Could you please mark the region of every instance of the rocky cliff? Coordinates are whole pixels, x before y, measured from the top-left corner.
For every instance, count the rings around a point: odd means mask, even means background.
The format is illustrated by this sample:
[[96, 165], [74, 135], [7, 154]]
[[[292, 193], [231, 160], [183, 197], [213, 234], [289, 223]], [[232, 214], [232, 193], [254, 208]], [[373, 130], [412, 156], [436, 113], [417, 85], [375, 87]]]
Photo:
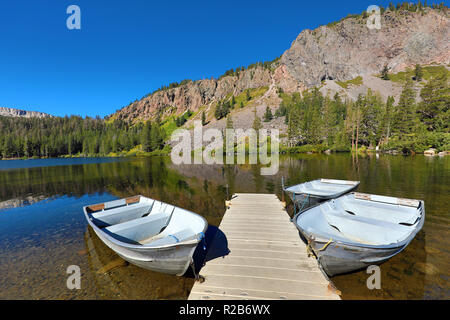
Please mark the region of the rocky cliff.
[[272, 70], [260, 67], [250, 69], [244, 70], [236, 75], [230, 76], [226, 76], [218, 80], [213, 79], [193, 81], [175, 88], [162, 90], [156, 92], [140, 100], [133, 103], [117, 112], [113, 117], [119, 119], [132, 121], [153, 119], [159, 114], [163, 119], [171, 115], [180, 115], [188, 109], [194, 112], [198, 110], [201, 106], [206, 106], [212, 102], [221, 100], [229, 94], [237, 95], [248, 89], [269, 86], [272, 80]]
[[450, 63], [450, 26], [448, 16], [445, 11], [426, 9], [422, 12], [398, 11], [386, 11], [381, 18], [381, 29], [368, 29], [367, 24], [367, 18], [359, 17], [345, 19], [339, 23], [320, 27], [314, 31], [307, 30], [303, 31], [292, 44], [291, 48], [282, 55], [281, 63], [286, 65], [288, 72], [298, 81], [308, 86], [318, 86], [325, 79], [344, 81], [368, 74], [379, 73], [386, 63], [393, 73], [402, 71], [417, 64], [425, 65], [433, 63], [446, 64]]
[[[349, 17], [338, 22], [312, 30], [304, 30], [293, 42], [290, 49], [285, 52], [280, 59], [268, 66], [260, 66], [246, 69], [234, 74], [216, 79], [192, 81], [174, 88], [161, 90], [129, 105], [115, 113], [110, 117], [135, 122], [154, 118], [159, 114], [162, 119], [172, 115], [180, 115], [188, 109], [195, 112], [204, 106], [211, 106], [216, 102], [232, 95], [236, 96], [248, 89], [262, 87], [269, 87], [268, 92], [253, 105], [261, 110], [267, 105], [274, 107], [281, 101], [275, 96], [278, 88], [286, 92], [300, 92], [311, 87], [324, 85], [332, 92], [338, 91], [353, 99], [356, 91], [351, 92], [336, 85], [335, 81], [353, 80], [360, 75], [363, 79], [363, 89], [359, 88], [359, 93], [374, 85], [375, 91], [381, 91], [381, 95], [398, 95], [399, 89], [387, 81], [380, 81], [376, 76], [386, 64], [393, 73], [402, 71], [417, 64], [426, 65], [433, 63], [448, 66], [450, 62], [450, 42], [448, 8], [438, 9], [425, 8], [415, 13], [407, 10], [385, 11], [381, 17], [381, 29], [368, 29], [367, 19], [362, 16]], [[212, 123], [216, 122], [209, 112], [209, 119]]]
[[35, 117], [38, 118], [42, 118], [53, 117], [50, 115], [45, 113], [33, 111], [28, 111], [12, 108], [0, 107], [0, 116], [17, 117], [31, 118]]

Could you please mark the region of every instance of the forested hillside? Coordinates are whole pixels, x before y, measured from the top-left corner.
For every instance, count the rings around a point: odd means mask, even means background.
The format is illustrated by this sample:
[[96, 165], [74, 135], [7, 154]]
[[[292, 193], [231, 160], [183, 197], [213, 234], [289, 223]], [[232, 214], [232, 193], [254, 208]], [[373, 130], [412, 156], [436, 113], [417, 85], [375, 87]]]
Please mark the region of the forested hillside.
[[117, 120], [111, 123], [99, 118], [82, 118], [78, 116], [45, 118], [17, 118], [0, 116], [0, 155], [4, 158], [40, 157], [77, 156], [112, 155], [129, 151], [139, 146], [139, 150], [147, 152], [163, 149], [164, 143], [164, 135], [158, 122], [151, 124], [150, 122], [133, 125], [123, 121]]
[[283, 101], [275, 116], [286, 116], [286, 123], [288, 127], [288, 142], [291, 147], [299, 146], [306, 151], [310, 149], [320, 151], [328, 149], [339, 151], [345, 151], [356, 150], [357, 146], [374, 149], [378, 147], [382, 150], [389, 150], [422, 152], [431, 147], [441, 150], [450, 150], [450, 88], [448, 84], [448, 72], [431, 79], [418, 92], [415, 88], [413, 80], [409, 78], [404, 82], [403, 89], [398, 101], [391, 97], [385, 101], [378, 95], [370, 90], [365, 96], [360, 95], [356, 101], [342, 101], [337, 93], [332, 99], [324, 96], [317, 88], [304, 93], [302, 98], [299, 94], [288, 95], [279, 93]]

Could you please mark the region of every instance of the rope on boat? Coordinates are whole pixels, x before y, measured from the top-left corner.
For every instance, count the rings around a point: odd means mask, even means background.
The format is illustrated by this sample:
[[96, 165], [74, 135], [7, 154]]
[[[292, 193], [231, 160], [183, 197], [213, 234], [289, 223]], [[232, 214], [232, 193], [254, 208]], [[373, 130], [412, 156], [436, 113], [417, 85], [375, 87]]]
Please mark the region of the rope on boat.
[[331, 237], [330, 240], [321, 248], [314, 251], [314, 250], [311, 245], [311, 240], [308, 240], [307, 247], [307, 251], [308, 257], [313, 256], [315, 256], [317, 259], [317, 255], [316, 252], [324, 251], [333, 241], [333, 240]]
[[312, 249], [311, 244], [310, 246], [311, 241], [309, 239], [308, 242], [306, 249], [308, 258], [312, 256], [316, 257], [317, 258], [315, 254]]
[[304, 199], [304, 200], [300, 209], [300, 213], [304, 208], [305, 206], [307, 201], [309, 201], [309, 195], [310, 197], [309, 193]]
[[324, 251], [328, 246], [329, 245], [332, 243], [332, 238], [330, 238], [330, 239], [322, 248], [317, 250], [318, 251]]
[[[302, 204], [300, 208], [299, 207], [299, 212], [300, 212], [304, 209], [306, 204], [309, 200], [309, 194], [305, 196], [304, 197], [304, 201], [303, 199]], [[297, 203], [295, 199], [296, 195], [295, 191], [293, 194], [294, 216], [296, 215]], [[293, 220], [292, 218], [291, 221]]]
[[180, 242], [178, 238], [176, 236], [172, 235], [167, 235], [170, 237], [174, 238], [178, 244], [179, 241]]

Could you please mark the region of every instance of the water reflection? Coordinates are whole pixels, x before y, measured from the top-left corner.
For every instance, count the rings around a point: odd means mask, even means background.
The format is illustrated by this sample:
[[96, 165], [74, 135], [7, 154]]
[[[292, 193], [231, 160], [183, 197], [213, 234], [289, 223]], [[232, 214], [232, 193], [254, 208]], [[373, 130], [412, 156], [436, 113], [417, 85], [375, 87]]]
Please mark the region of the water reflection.
[[61, 158], [39, 159], [15, 160], [4, 160], [0, 161], [0, 170], [5, 170], [25, 168], [38, 167], [45, 167], [75, 165], [85, 164], [102, 163], [120, 161], [125, 159], [123, 158], [101, 157], [87, 158], [81, 157], [79, 158]]
[[100, 298], [109, 299], [186, 299], [195, 280], [187, 277], [178, 277], [161, 273], [154, 272], [140, 268], [128, 263], [119, 257], [102, 242], [95, 234], [89, 226], [84, 236], [86, 245], [87, 257], [89, 261], [89, 270], [94, 279], [95, 291]]
[[[347, 154], [332, 155], [311, 155], [289, 156], [280, 158], [280, 172], [274, 176], [260, 176], [260, 165], [174, 165], [166, 157], [122, 159], [118, 161], [0, 170], [0, 282], [0, 298], [79, 298], [186, 299], [193, 282], [193, 278], [162, 275], [125, 264], [88, 229], [81, 210], [83, 205], [139, 194], [176, 205], [198, 213], [206, 218], [210, 226], [208, 237], [221, 234], [217, 228], [225, 211], [225, 199], [234, 193], [245, 192], [276, 193], [281, 199], [281, 177], [285, 176], [286, 186], [320, 178], [355, 180], [362, 181], [357, 191], [426, 200], [426, 221], [423, 229], [405, 250], [381, 266], [382, 276], [382, 290], [369, 291], [366, 286], [368, 275], [364, 271], [331, 279], [346, 298], [416, 299], [449, 297], [449, 254], [447, 242], [450, 222], [448, 206], [450, 195], [450, 157], [437, 158], [372, 155], [356, 159]], [[71, 264], [80, 265], [83, 274], [82, 291], [69, 291], [65, 286], [66, 276], [65, 267]], [[213, 242], [207, 239], [208, 251], [195, 250], [198, 261], [219, 257], [226, 252], [226, 245], [216, 252], [209, 249]], [[292, 206], [288, 201], [288, 211], [293, 214]]]

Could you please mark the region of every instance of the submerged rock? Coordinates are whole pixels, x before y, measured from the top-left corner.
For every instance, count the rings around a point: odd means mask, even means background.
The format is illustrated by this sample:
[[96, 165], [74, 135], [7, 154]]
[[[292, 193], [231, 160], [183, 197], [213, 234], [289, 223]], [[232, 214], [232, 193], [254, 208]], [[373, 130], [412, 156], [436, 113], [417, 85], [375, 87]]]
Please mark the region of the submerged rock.
[[424, 155], [429, 156], [435, 156], [437, 152], [436, 149], [432, 148], [427, 150], [424, 153]]
[[434, 275], [439, 273], [439, 269], [437, 267], [430, 263], [417, 262], [414, 267], [415, 267], [416, 270], [422, 273], [429, 275]]
[[99, 274], [103, 274], [108, 272], [112, 270], [120, 267], [124, 267], [128, 265], [128, 262], [120, 258], [118, 258], [108, 263], [101, 268], [96, 272]]

